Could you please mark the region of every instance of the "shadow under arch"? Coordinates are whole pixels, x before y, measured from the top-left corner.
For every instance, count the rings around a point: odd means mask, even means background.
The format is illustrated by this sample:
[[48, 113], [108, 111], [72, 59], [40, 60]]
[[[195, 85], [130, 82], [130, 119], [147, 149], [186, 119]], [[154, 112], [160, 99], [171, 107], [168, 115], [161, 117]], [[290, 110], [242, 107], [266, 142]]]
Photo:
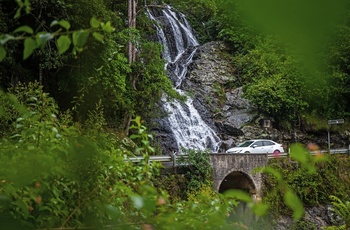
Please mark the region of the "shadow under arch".
[[[254, 181], [250, 175], [242, 171], [233, 171], [226, 175], [226, 176], [221, 182], [219, 189], [219, 193], [223, 193], [227, 190], [234, 189], [239, 189], [248, 193], [252, 196], [253, 200], [255, 199], [257, 193], [256, 188]], [[256, 226], [258, 218], [254, 213], [251, 208], [248, 207], [247, 203], [238, 200], [237, 206], [234, 207], [234, 211], [229, 213], [228, 218], [229, 221], [235, 223], [235, 222], [244, 224], [248, 229], [260, 229]]]
[[244, 191], [252, 195], [256, 195], [256, 188], [255, 184], [253, 180], [249, 175], [244, 172], [240, 171], [233, 171], [227, 175], [222, 181], [219, 187], [219, 193], [222, 193], [227, 190], [232, 189], [239, 189]]

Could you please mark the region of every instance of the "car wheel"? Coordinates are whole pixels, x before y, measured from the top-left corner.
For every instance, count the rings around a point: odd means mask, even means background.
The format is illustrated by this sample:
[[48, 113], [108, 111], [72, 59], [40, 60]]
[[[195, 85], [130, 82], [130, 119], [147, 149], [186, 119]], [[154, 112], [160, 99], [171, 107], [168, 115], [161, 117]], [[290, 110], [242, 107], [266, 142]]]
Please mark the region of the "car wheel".
[[275, 155], [281, 154], [280, 153], [280, 151], [278, 150], [276, 150], [272, 153]]
[[248, 151], [243, 152], [246, 154], [247, 154], [251, 153]]

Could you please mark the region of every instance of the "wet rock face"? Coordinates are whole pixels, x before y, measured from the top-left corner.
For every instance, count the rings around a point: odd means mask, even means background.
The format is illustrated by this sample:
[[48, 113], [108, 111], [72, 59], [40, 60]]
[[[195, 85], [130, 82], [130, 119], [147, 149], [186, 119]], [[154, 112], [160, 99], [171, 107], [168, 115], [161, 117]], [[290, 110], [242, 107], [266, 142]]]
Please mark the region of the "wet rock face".
[[[307, 229], [322, 229], [329, 226], [340, 226], [344, 224], [344, 220], [337, 216], [333, 210], [331, 205], [319, 205], [317, 206], [305, 208], [305, 215], [300, 221], [304, 223], [304, 227], [298, 226], [301, 229], [306, 229], [305, 226], [310, 226]], [[281, 216], [274, 220], [275, 225], [272, 229], [279, 230], [286, 230], [297, 229], [294, 222], [291, 217], [287, 216]]]
[[[215, 130], [217, 134], [222, 140], [222, 144], [219, 152], [222, 152], [231, 147], [247, 139], [256, 139], [260, 138], [269, 139], [284, 144], [286, 152], [290, 143], [299, 142], [306, 144], [311, 142], [317, 144], [323, 149], [327, 149], [328, 144], [327, 139], [327, 131], [319, 133], [313, 133], [312, 130], [305, 130], [306, 125], [302, 124], [291, 130], [279, 130], [272, 118], [265, 117], [258, 113], [256, 107], [244, 98], [244, 93], [240, 83], [239, 72], [235, 70], [231, 63], [227, 48], [223, 42], [214, 41], [204, 44], [198, 48], [196, 53], [193, 58], [193, 62], [190, 67], [190, 71], [182, 85], [181, 88], [192, 93], [195, 106], [209, 126]], [[331, 134], [331, 142], [333, 148], [342, 148], [349, 145], [350, 136], [350, 132], [343, 134]], [[263, 124], [265, 120], [270, 120], [270, 125], [266, 126]]]
[[166, 154], [171, 155], [178, 150], [178, 146], [175, 140], [174, 134], [173, 133], [170, 127], [171, 127], [167, 118], [165, 117], [157, 119], [157, 126], [152, 129], [152, 134], [154, 134], [156, 138], [156, 143], [153, 144], [158, 145], [163, 150], [163, 154]]
[[227, 48], [223, 42], [209, 42], [199, 47], [196, 54], [193, 58], [193, 62], [190, 68], [191, 70], [182, 86], [183, 89], [192, 93], [195, 106], [200, 113], [203, 119], [215, 130], [222, 141], [221, 151], [223, 151], [236, 143], [238, 139], [245, 139], [240, 137], [244, 136], [244, 132], [242, 131], [242, 127], [252, 120], [256, 114], [254, 111], [255, 109], [243, 96], [243, 91], [241, 87], [231, 87], [238, 84], [239, 80], [236, 76], [235, 71], [232, 66], [226, 52]]
[[[216, 133], [222, 140], [221, 146], [218, 152], [223, 152], [243, 141], [249, 139], [257, 139], [259, 138], [270, 139], [283, 144], [287, 152], [290, 143], [299, 142], [306, 144], [310, 142], [316, 143], [323, 149], [327, 149], [328, 144], [327, 139], [327, 131], [320, 133], [307, 132], [301, 128], [305, 126], [303, 125], [293, 130], [286, 131], [282, 130], [278, 130], [272, 118], [271, 125], [265, 126], [263, 121], [271, 119], [259, 114], [256, 109], [248, 100], [244, 98], [244, 93], [240, 83], [239, 75], [232, 65], [227, 53], [227, 48], [223, 42], [210, 42], [198, 47], [185, 79], [179, 87], [191, 94], [195, 108], [197, 109], [202, 118]], [[176, 146], [170, 130], [165, 129], [166, 132], [160, 132], [160, 141], [164, 153], [171, 153]], [[350, 132], [343, 135], [336, 134], [331, 134], [332, 147], [337, 148], [342, 148], [349, 145], [350, 136]], [[167, 122], [163, 120], [163, 126]]]
[[[227, 149], [246, 139], [265, 138], [276, 140], [282, 135], [273, 129], [262, 129], [260, 124], [252, 122], [257, 116], [255, 107], [250, 104], [248, 100], [243, 97], [243, 92], [242, 87], [239, 87], [239, 79], [232, 66], [227, 52], [227, 48], [223, 42], [209, 42], [197, 48], [197, 52], [194, 56], [185, 79], [179, 87], [185, 91], [190, 92], [195, 107], [198, 111], [202, 118], [216, 133], [221, 138], [222, 142], [219, 152], [223, 152]], [[172, 138], [171, 130], [165, 128], [161, 128], [164, 130], [155, 130], [159, 135], [158, 139], [161, 144], [164, 153], [172, 152], [175, 147]], [[166, 120], [161, 120], [162, 126], [166, 125]]]

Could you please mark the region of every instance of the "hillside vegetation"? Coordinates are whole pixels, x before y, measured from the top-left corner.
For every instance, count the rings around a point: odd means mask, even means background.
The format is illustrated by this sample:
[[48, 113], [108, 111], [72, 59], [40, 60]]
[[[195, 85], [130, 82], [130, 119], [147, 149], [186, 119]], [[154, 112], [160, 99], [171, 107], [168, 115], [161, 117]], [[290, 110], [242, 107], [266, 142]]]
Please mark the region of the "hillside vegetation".
[[[160, 117], [158, 104], [163, 94], [170, 98], [181, 98], [174, 90], [164, 71], [164, 61], [161, 56], [161, 46], [153, 41], [155, 30], [144, 12], [145, 8], [140, 1], [137, 7], [136, 28], [130, 28], [128, 24], [128, 1], [114, 0], [32, 0], [16, 1], [8, 0], [0, 2], [0, 214], [1, 225], [8, 229], [32, 229], [102, 227], [129, 229], [202, 229], [227, 228], [246, 229], [241, 223], [227, 221], [227, 216], [241, 200], [248, 202], [257, 215], [265, 215], [270, 204], [253, 202], [248, 194], [235, 191], [225, 195], [215, 193], [211, 188], [211, 173], [208, 163], [209, 153], [188, 150], [195, 158], [190, 158], [196, 166], [190, 174], [177, 178], [180, 182], [175, 185], [171, 179], [165, 177], [163, 185], [173, 185], [168, 187], [159, 186], [161, 165], [148, 163], [149, 156], [162, 154], [148, 131], [155, 126], [154, 118]], [[214, 40], [223, 40], [231, 46], [229, 54], [240, 82], [232, 87], [244, 86], [246, 97], [259, 107], [261, 113], [273, 117], [282, 125], [288, 125], [298, 118], [329, 119], [340, 117], [345, 119], [349, 117], [349, 80], [348, 71], [350, 34], [346, 2], [338, 8], [346, 12], [337, 12], [338, 17], [330, 17], [329, 22], [319, 21], [329, 26], [326, 34], [316, 30], [313, 39], [323, 37], [321, 41], [310, 40], [302, 46], [293, 39], [285, 39], [291, 35], [281, 34], [279, 29], [262, 27], [245, 16], [256, 12], [249, 12], [251, 0], [245, 6], [229, 0], [195, 0], [183, 1], [169, 0], [168, 3], [185, 13], [192, 23], [202, 43]], [[319, 203], [328, 200], [325, 195], [312, 200], [304, 190], [294, 195], [293, 179], [282, 191], [285, 203], [296, 220], [300, 219], [303, 212], [301, 202]], [[128, 156], [144, 156], [145, 160], [136, 165], [128, 160]], [[299, 159], [295, 161], [306, 167], [314, 165], [316, 160]], [[133, 43], [137, 54], [134, 61], [130, 61], [128, 48]], [[343, 187], [331, 194], [348, 201]], [[305, 9], [305, 17], [290, 19], [303, 22], [307, 19], [309, 5], [301, 4]], [[262, 16], [258, 21], [263, 23], [266, 18]], [[309, 17], [321, 20], [316, 14]], [[149, 4], [155, 5], [153, 1], [143, 1]], [[338, 182], [331, 186], [338, 189]], [[328, 9], [327, 3], [323, 3], [324, 9]], [[173, 188], [180, 192], [172, 194]], [[155, 7], [163, 7], [159, 2]]]

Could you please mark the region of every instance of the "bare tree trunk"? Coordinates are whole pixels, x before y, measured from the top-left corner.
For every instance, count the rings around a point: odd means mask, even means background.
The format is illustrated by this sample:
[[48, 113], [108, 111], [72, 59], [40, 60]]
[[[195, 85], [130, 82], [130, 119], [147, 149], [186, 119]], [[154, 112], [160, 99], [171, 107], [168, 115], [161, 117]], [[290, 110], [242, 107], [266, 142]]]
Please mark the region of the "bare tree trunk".
[[[129, 0], [128, 11], [128, 23], [129, 29], [135, 29], [136, 27], [136, 17], [137, 11], [136, 13], [137, 2], [134, 0]], [[128, 50], [128, 56], [129, 64], [132, 64], [136, 59], [136, 51], [135, 44], [132, 43], [136, 41], [129, 41]], [[133, 39], [132, 37], [129, 39]]]
[[[136, 27], [136, 20], [137, 10], [136, 12], [137, 5], [137, 1], [135, 0], [129, 0], [128, 11], [128, 26], [130, 30], [135, 29]], [[130, 33], [130, 40], [128, 44], [128, 60], [130, 65], [136, 61], [136, 50], [134, 34]], [[125, 117], [125, 123], [124, 131], [126, 136], [128, 136], [129, 132], [130, 125], [132, 117], [132, 113], [128, 113]], [[133, 77], [132, 84], [135, 90], [136, 90], [136, 77]]]
[[[133, 4], [132, 13], [133, 17], [132, 18], [132, 28], [134, 28], [135, 30], [136, 26], [136, 18], [137, 14], [136, 16], [137, 1], [135, 0], [133, 0]], [[132, 51], [132, 62], [135, 62], [136, 58], [136, 47], [135, 45], [137, 44], [133, 44]]]
[[126, 114], [124, 123], [125, 125], [124, 130], [124, 134], [127, 136], [129, 136], [129, 131], [131, 122], [132, 116], [129, 112], [128, 114]]
[[[128, 9], [128, 26], [130, 30], [132, 27], [132, 15], [133, 17], [132, 12], [133, 0], [129, 0]], [[129, 64], [133, 63], [132, 62], [132, 43], [133, 42], [129, 41], [128, 48], [128, 56]]]

